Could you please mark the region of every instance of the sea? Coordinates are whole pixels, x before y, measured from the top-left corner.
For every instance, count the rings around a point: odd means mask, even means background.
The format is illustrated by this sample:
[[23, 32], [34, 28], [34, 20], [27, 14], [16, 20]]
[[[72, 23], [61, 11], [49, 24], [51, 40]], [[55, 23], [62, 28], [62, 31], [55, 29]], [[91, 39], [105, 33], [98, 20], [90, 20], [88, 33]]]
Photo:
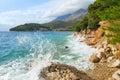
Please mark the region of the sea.
[[[51, 62], [67, 64], [75, 67], [80, 70], [85, 71], [92, 67], [94, 65], [88, 61], [90, 56], [91, 55], [97, 51], [97, 49], [93, 48], [92, 47], [87, 45], [84, 41], [84, 39], [82, 36], [78, 36], [76, 37], [72, 34], [75, 32], [67, 31], [49, 31], [43, 32], [37, 31], [39, 32], [0, 32], [0, 80], [45, 80], [38, 75], [40, 75], [40, 71], [45, 67], [49, 66], [51, 63]], [[37, 64], [33, 66], [29, 71], [28, 68], [29, 66], [27, 65], [32, 62], [37, 62]]]

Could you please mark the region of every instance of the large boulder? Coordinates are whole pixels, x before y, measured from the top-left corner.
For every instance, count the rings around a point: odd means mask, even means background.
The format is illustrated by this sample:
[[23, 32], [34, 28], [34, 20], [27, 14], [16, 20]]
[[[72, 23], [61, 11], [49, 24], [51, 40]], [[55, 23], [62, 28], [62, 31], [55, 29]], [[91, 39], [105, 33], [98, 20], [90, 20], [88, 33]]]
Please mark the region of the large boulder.
[[100, 61], [100, 57], [99, 59], [96, 54], [95, 54], [91, 55], [91, 56], [89, 60], [94, 63], [96, 63]]
[[115, 80], [120, 80], [120, 70], [119, 70], [115, 72], [112, 76]]
[[68, 65], [57, 63], [53, 63], [49, 66], [44, 68], [40, 73], [39, 77], [41, 77], [45, 79], [46, 80], [93, 80], [91, 78], [84, 73], [78, 70], [74, 67]]

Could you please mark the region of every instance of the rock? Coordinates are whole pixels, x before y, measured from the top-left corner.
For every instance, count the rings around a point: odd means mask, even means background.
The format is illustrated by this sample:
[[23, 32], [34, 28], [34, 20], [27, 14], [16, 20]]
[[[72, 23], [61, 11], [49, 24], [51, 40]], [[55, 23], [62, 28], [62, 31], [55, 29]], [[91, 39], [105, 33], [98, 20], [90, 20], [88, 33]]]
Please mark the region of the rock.
[[93, 80], [88, 76], [86, 76], [88, 75], [78, 70], [74, 67], [68, 65], [56, 63], [58, 64], [55, 63], [52, 63], [50, 66], [46, 67], [40, 72], [39, 77], [41, 77], [45, 79], [46, 80]]
[[111, 57], [109, 56], [113, 56], [111, 48], [107, 46], [108, 47], [104, 48], [104, 52], [106, 56], [106, 58]]
[[79, 34], [79, 32], [74, 32], [74, 37], [77, 37]]
[[109, 64], [108, 67], [116, 68], [120, 68], [120, 60], [116, 59], [118, 60], [115, 60], [115, 62]]
[[113, 78], [108, 78], [108, 80], [116, 80]]
[[120, 59], [120, 51], [115, 51], [114, 54], [116, 58]]
[[65, 48], [70, 48], [67, 46], [65, 46]]
[[106, 63], [107, 62], [105, 58], [102, 58], [100, 61], [100, 63]]
[[96, 63], [100, 61], [100, 57], [99, 59], [94, 53], [90, 58], [90, 61], [94, 63]]
[[104, 58], [106, 58], [106, 55], [102, 52], [100, 52], [96, 54], [97, 57], [101, 59]]
[[110, 47], [112, 52], [113, 53], [117, 50], [115, 45], [108, 44], [108, 47]]
[[33, 61], [29, 63], [28, 66], [28, 70], [30, 70], [37, 65], [38, 65], [38, 62], [34, 61]]
[[112, 76], [115, 80], [120, 80], [120, 70], [119, 70], [115, 72]]
[[107, 62], [110, 63], [112, 63], [116, 61], [116, 58], [113, 56], [111, 56], [107, 58]]
[[100, 53], [104, 53], [105, 51], [105, 49], [103, 48], [101, 48], [97, 51]]
[[106, 50], [105, 51], [109, 53], [113, 51], [110, 49], [112, 48], [108, 47], [104, 49]]
[[97, 42], [95, 43], [99, 42], [100, 38], [102, 38], [104, 34], [104, 31], [102, 27], [99, 27], [95, 32], [95, 36], [93, 42]]
[[114, 55], [111, 53], [106, 53], [105, 56], [106, 54], [106, 58], [108, 58]]

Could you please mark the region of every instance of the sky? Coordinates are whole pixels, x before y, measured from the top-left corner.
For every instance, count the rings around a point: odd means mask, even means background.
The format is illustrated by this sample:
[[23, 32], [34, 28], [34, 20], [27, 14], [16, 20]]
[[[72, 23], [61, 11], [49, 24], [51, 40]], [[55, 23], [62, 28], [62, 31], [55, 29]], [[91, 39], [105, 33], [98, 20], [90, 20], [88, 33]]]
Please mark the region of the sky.
[[57, 17], [63, 15], [75, 12], [76, 11], [81, 8], [87, 9], [88, 5], [94, 2], [94, 0], [0, 0], [0, 31], [7, 31], [12, 27], [14, 27], [21, 24], [28, 23], [45, 23], [49, 22], [53, 20]]

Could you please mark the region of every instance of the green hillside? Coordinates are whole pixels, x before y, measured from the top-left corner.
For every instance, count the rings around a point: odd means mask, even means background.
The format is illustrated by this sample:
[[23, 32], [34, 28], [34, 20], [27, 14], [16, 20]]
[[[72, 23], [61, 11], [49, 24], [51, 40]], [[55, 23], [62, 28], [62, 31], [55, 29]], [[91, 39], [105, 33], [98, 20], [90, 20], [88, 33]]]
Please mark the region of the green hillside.
[[40, 31], [38, 30], [42, 31], [46, 31], [51, 30], [50, 27], [45, 26], [40, 24], [34, 23], [28, 23], [30, 24], [26, 24], [20, 25], [10, 29], [10, 31]]
[[89, 16], [85, 17], [84, 18], [81, 22], [77, 23], [74, 27], [74, 30], [79, 32], [80, 31], [84, 29], [87, 29], [88, 28], [93, 30], [98, 28], [99, 27], [98, 23], [100, 22], [98, 21], [109, 21], [112, 25], [107, 30], [111, 32], [113, 34], [106, 35], [110, 38], [110, 42], [113, 43], [115, 43], [120, 42], [120, 1], [118, 0], [96, 0], [94, 3], [89, 5], [88, 10], [88, 15]]
[[72, 30], [72, 27], [79, 21], [56, 21], [52, 22], [43, 24], [33, 23], [29, 23], [21, 25], [19, 25], [15, 27], [10, 29], [10, 31], [48, 31], [55, 30], [62, 31], [60, 30], [65, 31]]
[[49, 27], [53, 30], [58, 30], [62, 28], [64, 28], [64, 30], [72, 30], [72, 27], [77, 23], [79, 22], [76, 20], [72, 21], [56, 21], [44, 24], [42, 24]]

